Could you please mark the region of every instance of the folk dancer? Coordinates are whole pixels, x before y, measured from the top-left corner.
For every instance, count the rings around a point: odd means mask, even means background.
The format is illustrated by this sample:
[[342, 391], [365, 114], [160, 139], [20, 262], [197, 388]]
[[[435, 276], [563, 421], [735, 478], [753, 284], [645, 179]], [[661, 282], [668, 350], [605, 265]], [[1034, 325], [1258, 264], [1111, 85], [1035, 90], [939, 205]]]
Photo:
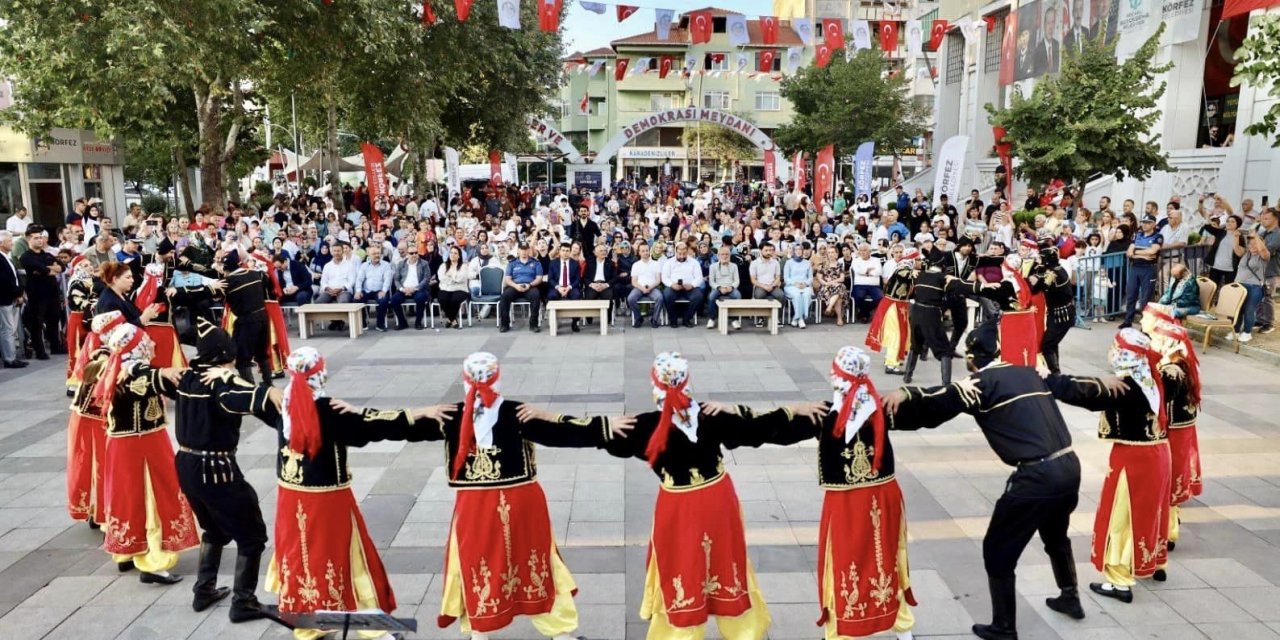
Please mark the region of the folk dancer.
[[123, 315], [115, 311], [93, 317], [89, 336], [81, 347], [77, 357], [75, 378], [80, 381], [73, 396], [67, 436], [67, 486], [69, 514], [73, 520], [86, 520], [91, 529], [98, 529], [106, 522], [104, 492], [106, 432], [106, 417], [104, 407], [94, 399], [93, 389], [110, 353], [102, 344], [102, 337], [126, 322]]
[[995, 506], [983, 543], [983, 556], [992, 602], [992, 623], [973, 625], [972, 633], [987, 640], [1016, 640], [1016, 567], [1022, 552], [1037, 532], [1045, 546], [1060, 595], [1045, 600], [1049, 608], [1075, 619], [1083, 619], [1068, 528], [1070, 516], [1079, 501], [1080, 463], [1071, 446], [1070, 432], [1046, 384], [1034, 369], [1010, 365], [1001, 359], [998, 319], [989, 317], [966, 337], [966, 362], [972, 376], [952, 384], [932, 388], [904, 387], [885, 396], [883, 404], [891, 429], [908, 430], [937, 427], [962, 412], [973, 416], [988, 442], [1003, 463], [1016, 467]]
[[633, 433], [624, 439], [614, 439], [605, 447], [613, 456], [645, 459], [661, 480], [647, 558], [647, 571], [640, 615], [649, 622], [649, 640], [691, 640], [703, 638], [707, 618], [714, 616], [721, 635], [732, 640], [760, 640], [772, 621], [747, 555], [741, 507], [732, 482], [724, 468], [722, 448], [757, 447], [767, 442], [786, 444], [812, 437], [814, 425], [827, 410], [821, 404], [805, 405], [757, 414], [744, 405], [728, 409], [716, 405], [702, 406], [692, 398], [688, 362], [679, 353], [663, 352], [656, 357], [651, 374], [654, 398], [661, 410], [638, 415]]
[[818, 542], [818, 577], [821, 620], [827, 640], [866, 636], [892, 629], [900, 640], [911, 640], [914, 621], [911, 609], [916, 603], [912, 594], [907, 557], [907, 529], [904, 498], [894, 475], [894, 453], [887, 434], [879, 396], [869, 376], [871, 358], [858, 347], [845, 346], [837, 354], [831, 366], [832, 404], [818, 433], [818, 473], [824, 496]]
[[908, 318], [909, 304], [908, 300], [916, 278], [915, 264], [920, 258], [920, 251], [910, 248], [902, 256], [884, 288], [884, 296], [877, 307], [868, 330], [866, 345], [874, 351], [885, 353], [885, 374], [902, 375], [905, 371], [903, 367], [910, 341], [910, 324]]
[[1039, 360], [1039, 348], [1042, 333], [1036, 328], [1036, 317], [1032, 304], [1032, 293], [1031, 286], [1022, 273], [1022, 259], [1016, 255], [1007, 255], [1001, 263], [1003, 279], [997, 283], [969, 283], [969, 293], [995, 302], [1001, 311], [998, 317], [998, 336], [1000, 357], [1007, 363], [1017, 366], [1035, 367]]
[[70, 274], [66, 297], [68, 310], [65, 335], [67, 354], [66, 389], [68, 397], [74, 397], [75, 391], [80, 385], [76, 365], [80, 348], [90, 332], [90, 324], [93, 318], [96, 301], [96, 294], [94, 282], [94, 266], [82, 255], [72, 259], [68, 266]]
[[943, 385], [951, 382], [953, 349], [943, 323], [943, 314], [947, 307], [947, 300], [963, 294], [965, 290], [972, 290], [972, 286], [968, 286], [960, 280], [946, 275], [942, 265], [932, 263], [917, 276], [910, 298], [913, 302], [910, 309], [910, 348], [904, 373], [904, 383], [911, 382], [918, 359], [931, 351], [940, 360]]
[[1051, 245], [1040, 250], [1040, 261], [1028, 282], [1033, 296], [1033, 308], [1035, 294], [1043, 294], [1046, 311], [1045, 326], [1039, 349], [1047, 367], [1053, 373], [1060, 373], [1059, 345], [1069, 330], [1074, 326], [1076, 321], [1075, 290], [1067, 270], [1061, 265], [1057, 248]]
[[[1033, 241], [1027, 238], [1023, 238], [1020, 243], [1019, 254], [1021, 258], [1021, 273], [1025, 279], [1042, 268], [1039, 262], [1041, 247], [1052, 246], [1052, 236], [1047, 229], [1042, 229], [1037, 232], [1037, 240]], [[1047, 317], [1047, 304], [1044, 292], [1032, 289], [1030, 308], [1034, 311], [1037, 346], [1041, 342], [1045, 330]]]
[[[302, 347], [291, 353], [286, 362], [290, 383], [284, 398], [281, 419], [274, 425], [278, 430], [277, 470], [278, 482], [274, 537], [275, 551], [268, 568], [267, 589], [279, 595], [279, 612], [301, 614], [323, 610], [356, 611], [375, 609], [390, 613], [397, 607], [391, 585], [350, 486], [352, 477], [348, 462], [348, 449], [379, 441], [420, 441], [431, 435], [433, 424], [418, 424], [425, 419], [440, 419], [441, 407], [400, 410], [356, 409], [326, 395], [327, 371], [323, 357], [312, 347]], [[300, 640], [312, 640], [327, 636], [327, 630], [296, 628], [293, 635]], [[361, 632], [358, 637], [386, 638], [394, 636], [379, 632]]]
[[284, 362], [291, 350], [288, 338], [287, 328], [280, 303], [283, 292], [282, 285], [272, 260], [264, 252], [256, 252], [252, 254], [254, 270], [264, 272], [268, 279], [270, 294], [264, 302], [268, 320], [268, 356], [273, 378], [284, 378]]
[[462, 632], [480, 640], [510, 625], [516, 616], [528, 615], [539, 634], [560, 640], [570, 639], [579, 622], [573, 596], [577, 588], [555, 542], [545, 496], [536, 476], [534, 445], [601, 448], [625, 431], [629, 420], [612, 424], [605, 418], [580, 419], [551, 415], [502, 397], [499, 384], [500, 370], [496, 356], [481, 351], [468, 356], [463, 364], [463, 380], [467, 394], [465, 402], [447, 407], [440, 420], [423, 426], [428, 440], [444, 440], [449, 484], [458, 489], [446, 550], [443, 595], [438, 624], [443, 628], [460, 619]]
[[178, 255], [170, 282], [175, 291], [169, 296], [173, 307], [187, 309], [190, 329], [184, 336], [189, 339], [194, 336], [198, 318], [202, 318], [208, 322], [215, 323], [215, 318], [212, 309], [216, 289], [206, 288], [209, 284], [218, 280], [220, 274], [214, 269], [215, 255], [213, 247], [206, 241], [204, 229], [189, 233], [189, 242]]
[[193, 610], [203, 611], [232, 593], [231, 589], [216, 586], [223, 548], [233, 540], [237, 546], [234, 579], [234, 597], [228, 614], [234, 624], [264, 617], [263, 608], [255, 596], [261, 557], [268, 540], [257, 493], [244, 477], [236, 459], [242, 416], [253, 415], [269, 425], [278, 420], [282, 394], [267, 383], [256, 386], [238, 377], [234, 371], [235, 347], [226, 332], [197, 316], [197, 356], [168, 395], [175, 399], [175, 429], [179, 448], [176, 465], [179, 483], [202, 530], [197, 578], [193, 590]]
[[1171, 458], [1167, 434], [1168, 416], [1164, 390], [1159, 372], [1160, 354], [1153, 350], [1147, 335], [1129, 327], [1118, 332], [1108, 357], [1118, 380], [1052, 374], [1046, 379], [1056, 399], [1100, 413], [1099, 438], [1114, 441], [1095, 520], [1091, 557], [1094, 565], [1104, 575], [1105, 582], [1089, 584], [1093, 592], [1128, 603], [1133, 601], [1132, 586], [1141, 578], [1165, 579], [1171, 486]]
[[112, 331], [106, 342], [110, 354], [94, 387], [94, 401], [103, 406], [108, 419], [105, 452], [104, 492], [106, 521], [104, 549], [111, 554], [121, 572], [135, 567], [141, 571], [140, 581], [149, 584], [175, 584], [182, 577], [168, 572], [177, 564], [178, 553], [198, 546], [198, 535], [189, 505], [180, 488], [175, 469], [173, 448], [168, 435], [162, 395], [172, 390], [182, 370], [171, 368], [155, 368], [147, 364], [154, 359], [154, 345], [144, 329], [125, 322]]
[[165, 283], [165, 267], [162, 263], [154, 262], [146, 265], [142, 284], [135, 293], [135, 306], [140, 309], [148, 309], [154, 303], [158, 311], [155, 317], [145, 323], [144, 329], [155, 345], [155, 356], [151, 364], [158, 368], [170, 367], [177, 368], [184, 368], [188, 365], [172, 321], [172, 310], [168, 302], [167, 287]]
[[[1190, 338], [1182, 326], [1160, 321], [1150, 332], [1152, 347], [1161, 354], [1160, 371], [1165, 392], [1166, 411], [1169, 418], [1168, 438], [1171, 455], [1171, 504], [1169, 518], [1168, 550], [1173, 552], [1180, 533], [1180, 507], [1193, 497], [1201, 495], [1203, 488], [1196, 424], [1201, 398], [1199, 363]], [[1144, 313], [1142, 320], [1146, 324], [1148, 315]]]
[[253, 381], [253, 364], [257, 366], [263, 380], [270, 380], [273, 376], [269, 357], [270, 321], [266, 309], [266, 304], [272, 290], [266, 274], [252, 269], [252, 258], [233, 250], [223, 258], [225, 288], [223, 292], [225, 304], [222, 326], [231, 337], [236, 347], [236, 370], [245, 381]]

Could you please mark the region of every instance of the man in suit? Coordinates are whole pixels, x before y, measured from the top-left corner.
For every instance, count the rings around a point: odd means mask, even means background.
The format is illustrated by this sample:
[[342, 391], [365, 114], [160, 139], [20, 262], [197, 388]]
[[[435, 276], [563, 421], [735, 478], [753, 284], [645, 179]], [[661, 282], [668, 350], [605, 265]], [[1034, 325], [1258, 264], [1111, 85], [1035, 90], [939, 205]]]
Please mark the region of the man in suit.
[[19, 280], [17, 267], [9, 257], [13, 247], [13, 233], [7, 231], [0, 231], [0, 356], [3, 360], [3, 368], [21, 368], [27, 366], [27, 362], [18, 359], [17, 340], [17, 332], [19, 325], [19, 313], [18, 306], [22, 298], [22, 288]]
[[[618, 280], [617, 267], [609, 255], [609, 249], [604, 243], [595, 245], [594, 254], [586, 259], [586, 266], [583, 276], [583, 284], [582, 289], [583, 297], [588, 300], [605, 300], [612, 301], [614, 297], [614, 288]], [[609, 316], [612, 321], [612, 304]]]
[[420, 259], [416, 251], [409, 251], [404, 260], [397, 264], [394, 272], [390, 304], [397, 321], [396, 331], [407, 329], [407, 322], [402, 305], [411, 298], [415, 304], [415, 330], [424, 330], [423, 317], [424, 311], [430, 304], [430, 289], [428, 285], [431, 278], [430, 268], [427, 262]]
[[53, 253], [47, 250], [47, 239], [43, 225], [34, 224], [29, 226], [25, 234], [29, 250], [22, 255], [20, 263], [27, 276], [26, 289], [25, 323], [37, 360], [48, 360], [50, 351], [54, 354], [65, 354], [60, 329], [62, 314], [58, 276], [64, 269]]
[[1084, 19], [1085, 3], [1089, 0], [1074, 0], [1072, 5], [1071, 20], [1071, 25], [1064, 38], [1064, 50], [1078, 52], [1083, 48], [1087, 40], [1094, 35], [1091, 31], [1091, 26], [1085, 23]]
[[[570, 244], [561, 244], [559, 252], [559, 256], [550, 262], [549, 279], [551, 287], [548, 294], [548, 300], [576, 300], [582, 298], [580, 289], [581, 277], [579, 263], [570, 257]], [[580, 331], [579, 319], [575, 318], [571, 320], [571, 331], [576, 332]]]
[[579, 206], [577, 210], [578, 213], [576, 219], [572, 223], [570, 229], [570, 238], [579, 242], [584, 247], [584, 252], [593, 248], [601, 233], [599, 226], [590, 217], [589, 212], [586, 206]]
[[1051, 3], [1044, 11], [1043, 20], [1041, 24], [1040, 37], [1036, 43], [1035, 52], [1036, 74], [1055, 73], [1059, 70], [1061, 51], [1061, 43], [1059, 39], [1060, 26], [1060, 19], [1057, 6]]
[[1016, 60], [1016, 79], [1024, 79], [1035, 76], [1037, 71], [1035, 56], [1031, 49], [1032, 33], [1031, 28], [1020, 30], [1017, 41]]
[[299, 306], [310, 303], [313, 296], [313, 277], [309, 270], [299, 262], [290, 258], [288, 253], [282, 251], [272, 258], [275, 264], [276, 276], [280, 281], [282, 294], [280, 300], [282, 304], [291, 304]]

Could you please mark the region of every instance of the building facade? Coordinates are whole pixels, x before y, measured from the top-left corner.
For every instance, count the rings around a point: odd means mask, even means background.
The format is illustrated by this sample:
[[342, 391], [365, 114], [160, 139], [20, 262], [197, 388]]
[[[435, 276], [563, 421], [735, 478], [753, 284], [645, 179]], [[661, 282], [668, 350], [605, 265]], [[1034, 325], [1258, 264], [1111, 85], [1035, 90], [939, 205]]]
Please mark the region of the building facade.
[[[939, 87], [936, 105], [935, 146], [958, 134], [970, 137], [961, 184], [964, 190], [977, 186], [985, 197], [994, 189], [995, 137], [983, 104], [1008, 105], [1015, 91], [1029, 96], [1039, 80], [1058, 71], [1061, 60], [1079, 40], [1103, 33], [1116, 43], [1117, 54], [1123, 57], [1138, 47], [1163, 22], [1167, 25], [1155, 62], [1174, 65], [1161, 79], [1168, 87], [1158, 106], [1162, 116], [1152, 132], [1158, 134], [1172, 169], [1141, 181], [1102, 177], [1091, 180], [1085, 190], [1085, 204], [1093, 209], [1102, 195], [1118, 203], [1125, 199], [1163, 202], [1177, 195], [1194, 208], [1200, 196], [1215, 195], [1238, 208], [1242, 199], [1251, 198], [1257, 207], [1274, 198], [1275, 185], [1280, 184], [1280, 154], [1270, 140], [1244, 134], [1243, 129], [1276, 101], [1251, 86], [1231, 86], [1235, 68], [1234, 53], [1249, 33], [1251, 13], [1223, 18], [1224, 0], [1186, 0], [1160, 3], [1153, 0], [1020, 0], [985, 3], [978, 0], [956, 0], [943, 3], [941, 17], [954, 25], [966, 21], [979, 26], [966, 36], [960, 28], [948, 32], [939, 55]], [[910, 186], [931, 189], [932, 173], [920, 175]], [[1027, 185], [1016, 180], [1013, 193], [1021, 197]], [[1002, 44], [1008, 41], [1014, 50], [1002, 57]], [[989, 19], [991, 29], [980, 28]]]
[[76, 198], [97, 198], [102, 201], [103, 213], [118, 220], [124, 214], [126, 199], [125, 194], [123, 145], [119, 140], [101, 141], [90, 131], [55, 128], [48, 135], [34, 139], [8, 127], [0, 127], [0, 223], [4, 222], [20, 206], [26, 206], [31, 213], [32, 221], [53, 229], [62, 225]]

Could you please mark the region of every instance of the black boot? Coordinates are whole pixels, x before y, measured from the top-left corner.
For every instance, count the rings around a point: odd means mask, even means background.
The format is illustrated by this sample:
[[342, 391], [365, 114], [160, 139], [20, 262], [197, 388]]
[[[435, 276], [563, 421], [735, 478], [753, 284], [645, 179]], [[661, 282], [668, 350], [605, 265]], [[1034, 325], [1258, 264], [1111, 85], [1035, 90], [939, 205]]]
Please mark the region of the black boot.
[[257, 586], [261, 555], [261, 551], [254, 553], [237, 555], [234, 577], [233, 598], [229, 613], [230, 622], [237, 623], [269, 617], [269, 611], [257, 599], [255, 594]]
[[1060, 374], [1059, 355], [1055, 353], [1053, 354], [1043, 354], [1047, 368], [1054, 374]]
[[905, 365], [903, 382], [908, 384], [912, 381], [912, 377], [920, 354], [913, 350], [908, 352], [906, 365]]
[[940, 358], [941, 370], [941, 376], [943, 385], [947, 385], [951, 383], [952, 377], [952, 357], [948, 356], [944, 356]]
[[1002, 577], [988, 577], [989, 587], [992, 603], [993, 620], [991, 624], [973, 624], [972, 633], [985, 640], [1017, 640], [1016, 623], [1016, 601], [1015, 580], [1014, 576]]
[[223, 546], [206, 543], [201, 543], [199, 565], [195, 583], [193, 587], [194, 596], [192, 605], [194, 610], [199, 612], [207, 609], [230, 594], [230, 589], [217, 586], [217, 574], [219, 569]]
[[237, 373], [240, 378], [252, 384], [254, 382], [253, 369], [251, 366], [245, 366], [241, 367], [237, 367]]
[[1051, 609], [1077, 620], [1086, 618], [1082, 607], [1079, 596], [1075, 566], [1072, 556], [1062, 557], [1056, 557], [1050, 556], [1050, 560], [1056, 583], [1061, 592], [1059, 596], [1046, 599], [1046, 605]]

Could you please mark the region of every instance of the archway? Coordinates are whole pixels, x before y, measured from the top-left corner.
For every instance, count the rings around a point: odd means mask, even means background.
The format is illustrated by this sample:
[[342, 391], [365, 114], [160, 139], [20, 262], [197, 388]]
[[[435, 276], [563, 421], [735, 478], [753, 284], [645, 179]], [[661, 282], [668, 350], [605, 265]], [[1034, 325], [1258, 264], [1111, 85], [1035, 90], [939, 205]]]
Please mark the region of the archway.
[[543, 141], [556, 147], [562, 152], [566, 154], [566, 159], [571, 163], [579, 163], [583, 162], [581, 154], [571, 140], [557, 129], [547, 120], [539, 118], [530, 118], [527, 123], [530, 131]]
[[778, 150], [772, 139], [753, 123], [740, 117], [727, 112], [707, 108], [687, 107], [663, 110], [643, 117], [631, 125], [624, 128], [598, 151], [592, 163], [596, 165], [607, 165], [623, 146], [647, 130], [673, 123], [706, 123], [725, 127], [748, 139], [752, 144], [762, 151], [773, 152], [776, 179], [786, 182], [790, 176], [790, 164]]

